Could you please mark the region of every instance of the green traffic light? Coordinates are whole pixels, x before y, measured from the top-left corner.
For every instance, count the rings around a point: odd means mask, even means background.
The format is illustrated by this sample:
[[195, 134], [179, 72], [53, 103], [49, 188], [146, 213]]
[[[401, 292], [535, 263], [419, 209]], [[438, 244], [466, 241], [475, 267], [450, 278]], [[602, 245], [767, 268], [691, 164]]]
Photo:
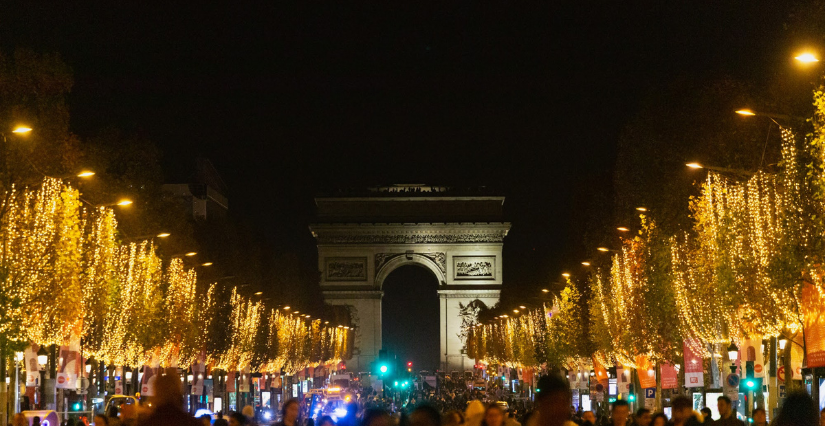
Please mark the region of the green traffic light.
[[399, 383], [396, 381], [394, 382], [394, 386], [396, 386], [397, 387]]
[[388, 371], [388, 367], [385, 365], [381, 365], [380, 368], [380, 372], [382, 373], [386, 373]]
[[636, 400], [636, 398], [634, 394], [630, 394], [628, 397], [628, 401], [632, 402]]
[[755, 387], [755, 382], [751, 380], [749, 380], [746, 382], [746, 386], [751, 389]]

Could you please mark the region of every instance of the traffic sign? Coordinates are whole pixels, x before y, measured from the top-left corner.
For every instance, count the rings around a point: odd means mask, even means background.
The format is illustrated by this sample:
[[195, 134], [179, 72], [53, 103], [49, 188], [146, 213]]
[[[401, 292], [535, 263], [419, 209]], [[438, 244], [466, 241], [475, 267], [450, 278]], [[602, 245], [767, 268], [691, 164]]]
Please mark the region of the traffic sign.
[[655, 399], [656, 389], [657, 388], [646, 388], [645, 391], [645, 398], [650, 399]]

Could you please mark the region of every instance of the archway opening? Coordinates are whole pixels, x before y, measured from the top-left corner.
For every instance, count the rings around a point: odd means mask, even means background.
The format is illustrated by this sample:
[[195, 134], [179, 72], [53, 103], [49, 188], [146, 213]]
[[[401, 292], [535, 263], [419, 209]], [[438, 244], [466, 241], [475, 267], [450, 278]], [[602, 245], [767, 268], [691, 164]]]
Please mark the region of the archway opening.
[[408, 361], [412, 361], [414, 371], [426, 370], [433, 372], [440, 367], [440, 315], [437, 290], [438, 280], [431, 271], [422, 266], [404, 265], [392, 271], [383, 282], [382, 319], [382, 339], [383, 349], [396, 356], [400, 364], [405, 368]]

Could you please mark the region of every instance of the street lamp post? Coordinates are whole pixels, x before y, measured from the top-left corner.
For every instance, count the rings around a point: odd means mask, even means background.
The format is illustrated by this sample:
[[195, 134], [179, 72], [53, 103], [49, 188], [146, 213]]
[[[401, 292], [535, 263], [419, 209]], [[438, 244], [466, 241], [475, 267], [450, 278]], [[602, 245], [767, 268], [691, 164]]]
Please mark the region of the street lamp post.
[[45, 372], [49, 358], [49, 354], [42, 345], [37, 352], [37, 360], [39, 368], [40, 378], [39, 388], [40, 396], [37, 400], [38, 405], [41, 410], [45, 408], [44, 402], [45, 394]]

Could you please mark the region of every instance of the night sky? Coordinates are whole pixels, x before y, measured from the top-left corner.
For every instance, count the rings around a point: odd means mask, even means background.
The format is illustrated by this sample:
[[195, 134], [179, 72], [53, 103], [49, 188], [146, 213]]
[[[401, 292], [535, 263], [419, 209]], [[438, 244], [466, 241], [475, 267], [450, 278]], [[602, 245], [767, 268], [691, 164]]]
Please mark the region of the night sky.
[[313, 213], [313, 196], [331, 188], [400, 183], [492, 186], [506, 196], [506, 214], [513, 227], [505, 242], [504, 269], [505, 297], [515, 300], [544, 286], [582, 259], [582, 219], [594, 193], [610, 198], [618, 134], [644, 97], [681, 75], [724, 73], [759, 80], [763, 71], [787, 56], [792, 41], [785, 40], [782, 26], [792, 2], [758, 1], [475, 1], [293, 1], [48, 2], [36, 1], [0, 1], [0, 48], [8, 52], [17, 47], [59, 52], [74, 70], [76, 82], [71, 98], [72, 130], [84, 137], [110, 124], [149, 136], [164, 152], [163, 166], [169, 181], [186, 179], [197, 155], [210, 158], [228, 184], [231, 213], [259, 232], [270, 249], [296, 253], [309, 268], [316, 264], [314, 241], [306, 228]]

